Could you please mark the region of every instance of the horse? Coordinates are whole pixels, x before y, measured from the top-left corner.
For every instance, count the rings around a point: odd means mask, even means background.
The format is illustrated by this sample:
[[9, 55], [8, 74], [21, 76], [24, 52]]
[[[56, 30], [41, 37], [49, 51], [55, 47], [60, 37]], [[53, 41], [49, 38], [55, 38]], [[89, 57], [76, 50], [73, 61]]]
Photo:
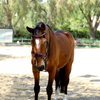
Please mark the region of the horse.
[[53, 32], [49, 25], [43, 22], [39, 22], [35, 27], [35, 28], [26, 27], [29, 32], [30, 32], [32, 36], [31, 37], [31, 43], [32, 47], [31, 54], [32, 71], [34, 76], [35, 86], [34, 84], [35, 100], [38, 100], [38, 95], [40, 91], [40, 87], [39, 83], [40, 77], [40, 71], [44, 71], [43, 70], [48, 72], [48, 84], [46, 89], [48, 98], [48, 100], [51, 100], [51, 96], [53, 91], [52, 85], [54, 80], [55, 80], [55, 95], [54, 99], [58, 99], [59, 92], [64, 93], [64, 97], [63, 100], [67, 100], [68, 96], [67, 93], [67, 89], [69, 82], [70, 75], [72, 67], [72, 65], [74, 58], [74, 40], [73, 36], [70, 32], [62, 30], [58, 30]]

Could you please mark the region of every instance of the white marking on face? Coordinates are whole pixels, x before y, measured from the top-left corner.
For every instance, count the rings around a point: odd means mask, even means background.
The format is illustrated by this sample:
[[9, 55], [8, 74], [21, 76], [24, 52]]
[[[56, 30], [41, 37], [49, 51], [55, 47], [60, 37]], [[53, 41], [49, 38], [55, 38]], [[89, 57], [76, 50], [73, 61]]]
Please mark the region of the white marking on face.
[[39, 41], [40, 43], [39, 39], [35, 39], [35, 41], [37, 49], [39, 49]]

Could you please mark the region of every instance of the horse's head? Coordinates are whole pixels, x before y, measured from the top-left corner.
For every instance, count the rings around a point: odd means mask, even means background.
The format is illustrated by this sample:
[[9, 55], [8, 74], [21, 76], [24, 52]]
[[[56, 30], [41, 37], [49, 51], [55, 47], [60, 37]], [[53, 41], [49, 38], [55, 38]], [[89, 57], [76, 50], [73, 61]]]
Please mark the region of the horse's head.
[[41, 22], [37, 24], [35, 28], [31, 28], [27, 27], [27, 30], [31, 33], [32, 33], [31, 41], [32, 47], [32, 51], [35, 63], [33, 64], [35, 64], [35, 68], [39, 70], [40, 71], [41, 71], [47, 67], [48, 53], [48, 44], [47, 33], [45, 32], [46, 28], [46, 25], [42, 22]]

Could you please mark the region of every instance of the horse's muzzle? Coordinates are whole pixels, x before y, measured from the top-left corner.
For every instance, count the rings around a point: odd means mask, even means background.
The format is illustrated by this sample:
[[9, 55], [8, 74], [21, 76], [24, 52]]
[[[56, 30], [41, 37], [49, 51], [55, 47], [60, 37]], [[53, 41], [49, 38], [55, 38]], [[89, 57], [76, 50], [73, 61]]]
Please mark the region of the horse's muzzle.
[[43, 71], [44, 69], [44, 65], [39, 66], [35, 65], [35, 68], [40, 71]]

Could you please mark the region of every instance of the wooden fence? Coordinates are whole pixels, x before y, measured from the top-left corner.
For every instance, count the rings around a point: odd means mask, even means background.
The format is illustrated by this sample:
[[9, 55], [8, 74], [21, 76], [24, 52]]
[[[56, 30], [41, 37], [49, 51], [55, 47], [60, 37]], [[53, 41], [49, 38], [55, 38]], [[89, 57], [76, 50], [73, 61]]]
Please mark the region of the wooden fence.
[[88, 46], [89, 47], [100, 47], [100, 40], [89, 40], [91, 39], [87, 40], [78, 39], [76, 40], [75, 41], [75, 46], [84, 47]]
[[[75, 46], [78, 47], [87, 47], [85, 46], [92, 47], [100, 47], [100, 40], [86, 40], [79, 39], [75, 40]], [[17, 43], [18, 45], [18, 43], [23, 45], [24, 44], [29, 44], [30, 46], [31, 42], [31, 39], [14, 39], [14, 43]]]

